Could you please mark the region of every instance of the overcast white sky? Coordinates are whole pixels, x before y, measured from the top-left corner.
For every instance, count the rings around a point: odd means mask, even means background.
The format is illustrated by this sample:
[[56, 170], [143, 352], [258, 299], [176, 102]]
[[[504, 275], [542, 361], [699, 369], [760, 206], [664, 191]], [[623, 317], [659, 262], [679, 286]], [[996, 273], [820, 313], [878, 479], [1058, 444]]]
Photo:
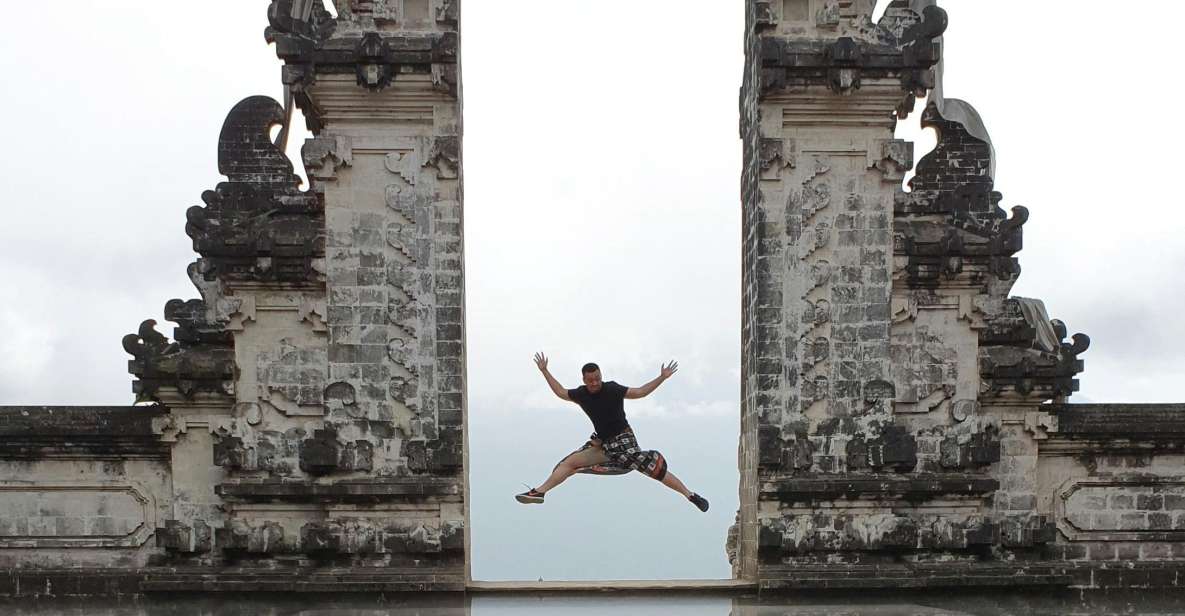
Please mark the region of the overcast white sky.
[[[736, 440], [738, 428], [740, 161], [736, 105], [742, 59], [743, 2], [688, 0], [679, 4], [631, 0], [467, 0], [464, 12], [466, 247], [475, 578], [483, 579], [728, 577], [722, 542], [736, 506]], [[196, 297], [184, 269], [193, 258], [183, 212], [219, 181], [214, 150], [221, 123], [234, 102], [253, 94], [280, 95], [278, 62], [262, 38], [267, 0], [207, 0], [200, 3], [75, 1], [25, 4], [19, 24], [0, 38], [0, 66], [6, 86], [0, 105], [8, 136], [0, 161], [7, 174], [0, 245], [0, 404], [127, 404], [132, 398], [120, 337], [160, 314], [166, 299]], [[1079, 401], [1169, 402], [1185, 399], [1179, 388], [1185, 330], [1179, 318], [1185, 213], [1176, 183], [1185, 130], [1178, 111], [1175, 57], [1185, 6], [1161, 0], [1140, 24], [1116, 24], [1113, 3], [1094, 0], [1070, 4], [1016, 0], [944, 0], [948, 13], [946, 94], [972, 102], [982, 114], [997, 147], [997, 185], [1006, 206], [1030, 207], [1017, 295], [1043, 298], [1051, 314], [1092, 337]], [[706, 517], [645, 478], [576, 478], [549, 496], [547, 506], [524, 509], [509, 499], [525, 483], [537, 484], [558, 458], [581, 443], [591, 428], [579, 410], [552, 398], [529, 358], [544, 349], [562, 383], [575, 387], [584, 361], [601, 362], [607, 378], [634, 386], [654, 377], [662, 360], [679, 359], [681, 371], [652, 396], [627, 408], [644, 445], [664, 451], [675, 472], [714, 503]]]

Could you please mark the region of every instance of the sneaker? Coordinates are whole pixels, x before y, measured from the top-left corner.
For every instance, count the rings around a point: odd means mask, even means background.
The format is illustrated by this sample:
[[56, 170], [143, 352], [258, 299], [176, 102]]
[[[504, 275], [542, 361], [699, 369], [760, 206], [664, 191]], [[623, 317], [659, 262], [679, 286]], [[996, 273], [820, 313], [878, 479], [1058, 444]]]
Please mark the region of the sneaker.
[[709, 502], [705, 498], [695, 493], [690, 494], [687, 499], [694, 504], [699, 510], [703, 512], [707, 512], [709, 508]]
[[522, 494], [518, 494], [514, 497], [519, 503], [528, 504], [543, 504], [545, 495], [544, 493], [539, 492], [532, 488]]

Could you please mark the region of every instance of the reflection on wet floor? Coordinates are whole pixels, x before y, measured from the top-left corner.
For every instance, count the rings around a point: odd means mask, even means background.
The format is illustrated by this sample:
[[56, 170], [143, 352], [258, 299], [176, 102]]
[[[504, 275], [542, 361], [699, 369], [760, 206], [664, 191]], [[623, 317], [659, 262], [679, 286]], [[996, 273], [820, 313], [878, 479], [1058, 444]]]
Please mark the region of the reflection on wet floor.
[[876, 594], [854, 591], [836, 595], [825, 595], [737, 598], [675, 594], [651, 595], [604, 594], [572, 595], [434, 595], [429, 597], [355, 596], [185, 596], [155, 597], [136, 601], [76, 600], [0, 601], [1, 616], [503, 616], [508, 615], [575, 616], [612, 614], [616, 616], [976, 616], [1091, 616], [1109, 614], [1158, 616], [1185, 615], [1185, 593], [1133, 592], [1118, 594], [1022, 594], [1005, 592], [969, 594]]

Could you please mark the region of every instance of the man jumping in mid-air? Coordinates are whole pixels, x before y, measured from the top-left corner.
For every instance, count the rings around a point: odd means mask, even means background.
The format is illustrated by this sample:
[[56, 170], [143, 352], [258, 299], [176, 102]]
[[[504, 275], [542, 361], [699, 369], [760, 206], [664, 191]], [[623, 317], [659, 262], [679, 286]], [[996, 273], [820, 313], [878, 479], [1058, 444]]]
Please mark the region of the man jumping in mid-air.
[[582, 366], [583, 387], [567, 390], [549, 373], [547, 357], [538, 352], [533, 359], [555, 395], [561, 399], [579, 404], [592, 422], [595, 432], [583, 447], [562, 460], [544, 483], [515, 497], [523, 504], [542, 504], [547, 492], [581, 470], [611, 463], [621, 468], [639, 471], [680, 493], [702, 511], [706, 512], [709, 507], [708, 500], [688, 490], [680, 480], [667, 470], [665, 458], [657, 451], [641, 451], [625, 416], [623, 400], [646, 397], [677, 371], [677, 363], [673, 361], [661, 367], [660, 375], [640, 388], [628, 388], [612, 381], [603, 383], [600, 368], [592, 362]]

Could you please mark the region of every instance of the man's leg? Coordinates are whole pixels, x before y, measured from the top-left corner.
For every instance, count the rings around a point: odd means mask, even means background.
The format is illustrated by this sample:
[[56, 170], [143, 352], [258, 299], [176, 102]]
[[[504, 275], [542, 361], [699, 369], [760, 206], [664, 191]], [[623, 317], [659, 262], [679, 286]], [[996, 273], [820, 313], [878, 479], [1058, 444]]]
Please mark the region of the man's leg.
[[594, 445], [569, 455], [558, 464], [545, 482], [534, 489], [538, 492], [544, 494], [561, 483], [574, 474], [579, 469], [584, 467], [603, 463], [609, 461], [601, 446]]
[[685, 497], [690, 497], [691, 491], [672, 473], [668, 471], [661, 480], [662, 484], [678, 492]]
[[687, 488], [676, 476], [669, 472], [666, 461], [660, 452], [652, 450], [646, 451], [641, 450], [632, 431], [621, 434], [605, 444], [606, 455], [619, 464], [632, 468], [660, 482], [664, 485], [680, 493], [702, 511], [707, 512], [709, 505], [707, 500]]

